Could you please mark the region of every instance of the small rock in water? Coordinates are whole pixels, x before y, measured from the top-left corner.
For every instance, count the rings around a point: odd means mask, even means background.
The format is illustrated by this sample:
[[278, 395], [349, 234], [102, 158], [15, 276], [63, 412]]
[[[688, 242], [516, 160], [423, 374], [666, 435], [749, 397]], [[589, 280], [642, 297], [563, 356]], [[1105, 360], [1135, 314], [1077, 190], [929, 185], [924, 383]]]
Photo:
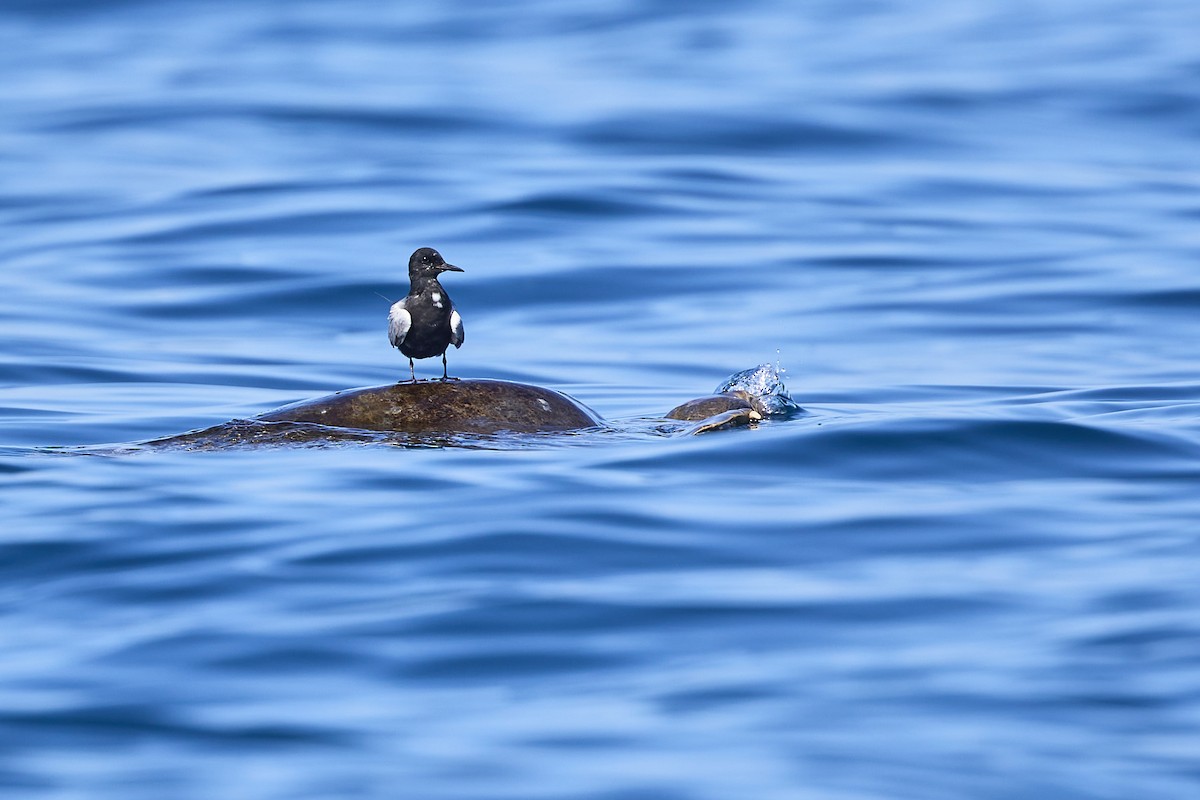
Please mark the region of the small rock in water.
[[771, 364], [764, 364], [739, 372], [731, 376], [715, 390], [717, 394], [734, 391], [742, 391], [754, 398], [756, 409], [768, 417], [787, 417], [802, 410], [791, 398], [782, 380], [780, 370]]

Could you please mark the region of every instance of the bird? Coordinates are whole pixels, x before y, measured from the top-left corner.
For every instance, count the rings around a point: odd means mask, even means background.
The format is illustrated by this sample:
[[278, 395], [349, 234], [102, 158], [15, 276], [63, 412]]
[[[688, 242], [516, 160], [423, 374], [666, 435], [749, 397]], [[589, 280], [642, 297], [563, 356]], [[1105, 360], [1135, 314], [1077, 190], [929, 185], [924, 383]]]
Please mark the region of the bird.
[[459, 349], [465, 340], [463, 322], [449, 296], [437, 279], [440, 274], [447, 271], [464, 272], [461, 268], [447, 263], [436, 249], [422, 246], [411, 255], [408, 268], [410, 285], [409, 295], [391, 306], [388, 316], [388, 330], [390, 343], [409, 359], [411, 380], [416, 383], [414, 360], [442, 355], [444, 380], [448, 379], [445, 350], [452, 344]]

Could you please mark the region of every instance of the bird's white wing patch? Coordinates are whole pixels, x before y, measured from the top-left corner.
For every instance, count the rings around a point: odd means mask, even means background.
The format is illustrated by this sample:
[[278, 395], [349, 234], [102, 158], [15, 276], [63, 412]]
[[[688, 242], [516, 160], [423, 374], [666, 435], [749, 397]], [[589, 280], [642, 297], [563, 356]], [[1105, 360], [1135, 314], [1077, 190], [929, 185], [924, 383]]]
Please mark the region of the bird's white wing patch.
[[457, 310], [452, 309], [450, 319], [451, 335], [450, 342], [457, 348], [461, 347], [465, 339], [465, 333], [462, 320]]
[[389, 341], [393, 347], [399, 347], [404, 340], [411, 325], [412, 319], [404, 304], [404, 300], [400, 300], [391, 306], [388, 317], [388, 327]]

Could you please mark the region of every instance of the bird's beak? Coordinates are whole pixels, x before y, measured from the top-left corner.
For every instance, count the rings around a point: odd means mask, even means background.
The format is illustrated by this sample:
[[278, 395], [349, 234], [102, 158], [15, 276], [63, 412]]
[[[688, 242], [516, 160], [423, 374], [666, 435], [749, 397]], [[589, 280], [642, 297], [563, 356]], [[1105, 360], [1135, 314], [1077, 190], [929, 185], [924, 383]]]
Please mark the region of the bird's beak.
[[449, 271], [464, 272], [464, 270], [457, 266], [446, 263], [439, 267], [439, 271]]

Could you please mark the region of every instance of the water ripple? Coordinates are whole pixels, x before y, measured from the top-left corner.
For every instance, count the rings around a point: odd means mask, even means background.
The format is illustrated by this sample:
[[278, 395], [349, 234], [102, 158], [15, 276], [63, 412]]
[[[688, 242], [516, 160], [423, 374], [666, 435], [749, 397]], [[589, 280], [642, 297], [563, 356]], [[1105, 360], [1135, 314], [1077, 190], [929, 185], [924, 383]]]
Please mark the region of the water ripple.
[[[1183, 0], [944, 5], [914, 14], [902, 5], [786, 2], [437, 4], [112, 2], [5, 3], [0, 11], [0, 318], [6, 328], [0, 366], [0, 794], [18, 797], [361, 797], [616, 798], [1182, 798], [1197, 794], [1197, 466], [1200, 460], [1196, 254], [1197, 4]], [[386, 342], [386, 300], [404, 293], [407, 254], [428, 244], [468, 270], [446, 282], [471, 334], [449, 363], [459, 375], [527, 380], [570, 392], [609, 417], [608, 427], [546, 437], [404, 439], [367, 433], [309, 448], [302, 432], [245, 421], [287, 402], [396, 379], [408, 365]], [[786, 366], [787, 392], [805, 411], [699, 437], [670, 436], [661, 414], [720, 385], [740, 365]], [[235, 449], [134, 445], [232, 421], [242, 439]], [[771, 371], [755, 371], [751, 384], [774, 394]]]

